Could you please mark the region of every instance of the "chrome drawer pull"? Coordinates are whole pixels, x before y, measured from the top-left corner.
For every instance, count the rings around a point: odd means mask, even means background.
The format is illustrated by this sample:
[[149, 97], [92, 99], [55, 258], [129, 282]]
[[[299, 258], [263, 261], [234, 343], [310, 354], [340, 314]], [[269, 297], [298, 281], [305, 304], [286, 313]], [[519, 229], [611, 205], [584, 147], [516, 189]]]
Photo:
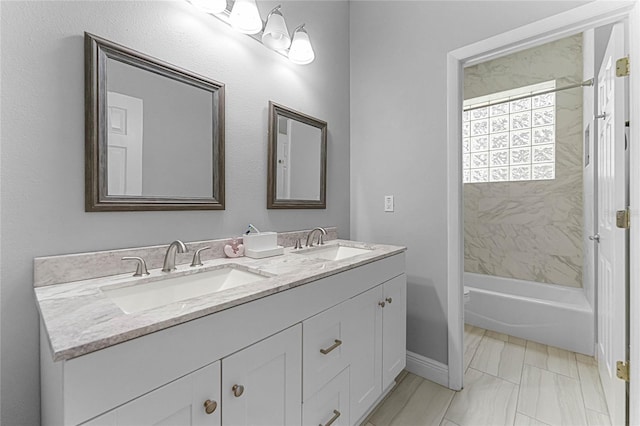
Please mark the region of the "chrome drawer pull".
[[334, 341], [335, 343], [328, 348], [326, 349], [320, 349], [320, 352], [325, 355], [329, 353], [338, 347], [342, 344], [342, 341], [338, 339], [335, 339]]
[[[337, 410], [333, 410], [334, 415], [324, 426], [330, 426], [340, 417], [341, 413]], [[323, 426], [322, 424], [319, 424], [319, 426]]]

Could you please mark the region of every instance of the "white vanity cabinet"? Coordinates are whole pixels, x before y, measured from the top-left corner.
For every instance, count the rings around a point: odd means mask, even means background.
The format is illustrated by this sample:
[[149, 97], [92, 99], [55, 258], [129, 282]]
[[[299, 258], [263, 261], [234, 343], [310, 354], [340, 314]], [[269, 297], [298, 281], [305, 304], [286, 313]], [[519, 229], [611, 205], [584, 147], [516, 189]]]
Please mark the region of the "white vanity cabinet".
[[[336, 393], [336, 385], [329, 386], [328, 383], [334, 381], [339, 372], [349, 367], [349, 378], [347, 382], [337, 381], [345, 386], [339, 391], [349, 395], [349, 418], [343, 409], [341, 416], [343, 422], [346, 418], [351, 425], [363, 418], [406, 365], [406, 276], [402, 274], [329, 309], [303, 322], [304, 339], [303, 350], [303, 405], [306, 419], [308, 401], [327, 398], [315, 394], [331, 388]], [[315, 413], [317, 401], [311, 409]]]
[[217, 426], [221, 425], [220, 394], [220, 362], [218, 361], [170, 383], [83, 424], [85, 426], [173, 426], [177, 425], [188, 426]]
[[44, 324], [41, 333], [42, 425], [165, 425], [169, 424], [227, 426], [262, 425], [296, 426], [302, 424], [342, 426], [355, 424], [373, 408], [405, 365], [406, 284], [404, 253], [400, 252], [282, 291], [91, 352], [58, 361], [53, 360]]
[[383, 286], [384, 299], [382, 337], [383, 342], [382, 361], [382, 388], [386, 389], [406, 366], [406, 319], [407, 315], [406, 302], [406, 277], [403, 275], [386, 282]]
[[302, 359], [301, 354], [302, 328], [299, 324], [238, 352], [222, 360], [222, 424], [227, 425], [239, 426], [264, 425], [295, 426], [301, 424], [301, 401]]
[[295, 426], [301, 424], [301, 382], [302, 364], [300, 347], [302, 336], [300, 324], [290, 328], [155, 390], [84, 424], [88, 426], [176, 426], [218, 426], [222, 424], [235, 426], [264, 425]]
[[345, 321], [348, 315], [348, 307], [346, 303], [341, 303], [321, 313], [303, 321], [303, 363], [304, 367], [303, 388], [303, 400], [306, 401], [329, 381], [349, 365], [351, 358], [347, 352], [349, 338], [345, 337], [346, 327]]
[[349, 368], [347, 367], [335, 377], [329, 381], [314, 395], [304, 402], [303, 407], [303, 426], [350, 426], [349, 379]]
[[382, 331], [383, 309], [380, 304], [383, 299], [383, 286], [378, 286], [353, 298], [346, 302], [348, 315], [346, 335], [346, 341], [350, 350], [350, 411], [354, 421], [359, 419], [376, 401], [383, 391], [382, 382], [382, 352], [383, 346]]

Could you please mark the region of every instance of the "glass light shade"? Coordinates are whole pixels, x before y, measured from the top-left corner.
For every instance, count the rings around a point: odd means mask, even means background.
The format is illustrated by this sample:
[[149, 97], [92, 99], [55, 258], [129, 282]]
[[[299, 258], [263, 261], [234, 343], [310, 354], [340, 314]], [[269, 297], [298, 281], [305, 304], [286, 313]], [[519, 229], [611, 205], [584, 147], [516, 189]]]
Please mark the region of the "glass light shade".
[[227, 5], [226, 0], [190, 0], [191, 4], [200, 10], [206, 13], [217, 14], [221, 13], [225, 10]]
[[262, 37], [262, 43], [269, 48], [273, 50], [284, 50], [290, 47], [291, 41], [284, 17], [277, 9], [270, 13]]
[[315, 58], [315, 54], [311, 45], [309, 36], [305, 29], [300, 27], [294, 31], [293, 39], [291, 45], [288, 55], [289, 58], [293, 63], [302, 65], [311, 63]]
[[262, 21], [259, 14], [255, 0], [236, 0], [233, 6], [230, 16], [230, 21], [233, 28], [238, 31], [247, 34], [256, 34], [262, 30]]

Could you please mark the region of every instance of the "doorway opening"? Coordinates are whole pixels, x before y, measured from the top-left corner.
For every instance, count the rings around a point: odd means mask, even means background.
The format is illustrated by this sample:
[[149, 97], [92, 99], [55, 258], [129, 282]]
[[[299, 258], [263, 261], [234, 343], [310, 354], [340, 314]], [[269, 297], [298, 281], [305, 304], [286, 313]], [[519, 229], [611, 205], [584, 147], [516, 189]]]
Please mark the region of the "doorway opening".
[[[487, 195], [487, 191], [475, 191], [475, 199], [469, 200], [463, 198], [463, 192], [466, 197], [467, 195], [467, 186], [471, 187], [475, 185], [478, 187], [482, 186], [487, 187], [491, 186], [492, 182], [496, 185], [503, 185], [503, 192], [513, 192], [517, 190], [505, 189], [507, 185], [506, 177], [512, 180], [511, 168], [517, 166], [523, 169], [527, 169], [520, 174], [520, 177], [525, 176], [532, 177], [534, 149], [534, 142], [533, 129], [529, 130], [529, 136], [530, 140], [528, 145], [522, 145], [527, 149], [521, 148], [522, 153], [518, 152], [519, 157], [509, 151], [519, 147], [515, 147], [511, 146], [514, 140], [513, 135], [509, 134], [509, 147], [503, 147], [503, 151], [493, 155], [494, 163], [491, 163], [492, 157], [491, 149], [487, 149], [484, 155], [477, 155], [483, 152], [480, 148], [484, 147], [481, 142], [476, 139], [475, 149], [471, 150], [471, 141], [469, 141], [469, 159], [465, 159], [466, 164], [477, 165], [481, 165], [485, 160], [488, 166], [486, 173], [484, 171], [476, 172], [475, 176], [471, 174], [474, 167], [469, 167], [469, 176], [463, 175], [463, 165], [461, 160], [465, 146], [459, 142], [463, 140], [462, 111], [463, 87], [467, 89], [466, 85], [463, 86], [464, 79], [462, 78], [463, 74], [463, 66], [467, 69], [474, 67], [481, 67], [482, 63], [487, 63], [506, 56], [515, 52], [521, 52], [530, 49], [535, 49], [545, 44], [557, 42], [564, 39], [572, 37], [570, 36], [584, 38], [590, 35], [594, 36], [596, 31], [605, 32], [612, 28], [610, 24], [623, 21], [628, 18], [631, 13], [633, 21], [633, 15], [630, 11], [638, 12], [633, 7], [628, 5], [624, 7], [617, 6], [617, 8], [612, 6], [608, 8], [601, 5], [597, 6], [593, 5], [580, 8], [578, 14], [571, 17], [565, 15], [566, 20], [555, 17], [540, 22], [511, 32], [507, 35], [501, 35], [480, 43], [460, 49], [450, 54], [449, 59], [449, 84], [448, 88], [449, 98], [449, 118], [448, 122], [449, 126], [449, 139], [450, 143], [449, 156], [449, 176], [450, 180], [449, 185], [450, 196], [449, 203], [449, 215], [452, 219], [450, 223], [449, 234], [450, 250], [449, 255], [449, 270], [451, 279], [450, 284], [450, 291], [449, 293], [450, 301], [449, 305], [450, 309], [449, 314], [451, 335], [449, 349], [449, 379], [450, 387], [455, 389], [457, 384], [462, 388], [463, 379], [462, 374], [467, 366], [463, 356], [464, 346], [458, 342], [462, 340], [462, 326], [464, 319], [462, 314], [463, 310], [462, 297], [462, 282], [466, 284], [464, 272], [462, 265], [466, 255], [467, 259], [477, 260], [477, 264], [472, 266], [479, 267], [478, 275], [489, 275], [481, 272], [492, 272], [506, 265], [501, 264], [499, 255], [492, 258], [490, 254], [488, 259], [499, 260], [492, 266], [486, 266], [489, 264], [478, 255], [474, 256], [465, 246], [466, 242], [463, 238], [463, 229], [465, 238], [469, 236], [476, 236], [484, 237], [485, 244], [488, 238], [492, 244], [496, 241], [493, 236], [500, 228], [501, 224], [495, 224], [494, 228], [483, 224], [475, 229], [481, 229], [474, 234], [468, 230], [466, 226], [463, 228], [463, 210], [466, 217], [467, 213], [462, 207], [467, 207], [467, 201], [472, 201], [476, 203], [475, 209], [480, 209], [479, 204], [487, 211], [490, 212], [490, 207], [494, 207], [501, 204], [495, 200], [496, 196]], [[599, 140], [608, 138], [607, 132], [612, 133], [608, 130], [601, 133], [598, 129], [598, 124], [600, 124], [600, 128], [607, 128], [607, 125], [603, 123], [596, 123], [592, 120], [594, 115], [601, 115], [591, 113], [590, 105], [585, 105], [585, 117], [591, 115], [591, 120], [580, 120], [576, 131], [573, 132], [577, 134], [575, 146], [579, 147], [579, 161], [577, 161], [577, 170], [580, 170], [580, 175], [582, 178], [582, 172], [590, 168], [592, 172], [592, 176], [597, 176], [596, 171], [597, 164], [606, 164], [598, 170], [601, 179], [605, 177], [605, 185], [599, 185], [608, 189], [603, 192], [601, 188], [600, 193], [593, 190], [589, 191], [589, 184], [593, 189], [596, 185], [593, 177], [591, 181], [588, 178], [580, 179], [578, 181], [581, 197], [575, 197], [579, 199], [581, 207], [585, 207], [583, 203], [589, 202], [589, 197], [591, 197], [591, 209], [592, 215], [583, 215], [582, 210], [586, 211], [586, 209], [580, 209], [580, 216], [581, 220], [577, 223], [573, 222], [574, 230], [578, 228], [579, 232], [573, 232], [575, 237], [577, 233], [577, 240], [574, 240], [572, 244], [567, 246], [578, 247], [581, 252], [573, 255], [573, 259], [583, 260], [580, 258], [584, 257], [590, 258], [586, 262], [574, 262], [569, 264], [570, 268], [573, 272], [574, 282], [578, 285], [561, 285], [564, 283], [554, 282], [546, 282], [544, 279], [544, 268], [539, 268], [535, 271], [539, 274], [535, 276], [536, 280], [532, 280], [535, 287], [536, 284], [556, 287], [555, 291], [560, 287], [566, 287], [555, 293], [551, 296], [556, 302], [563, 297], [563, 294], [571, 293], [573, 289], [575, 293], [579, 293], [583, 295], [584, 303], [580, 303], [577, 310], [587, 311], [590, 309], [583, 309], [585, 306], [591, 308], [591, 314], [590, 319], [585, 322], [588, 324], [586, 334], [592, 336], [591, 340], [580, 338], [572, 339], [576, 336], [571, 335], [565, 339], [560, 340], [575, 340], [581, 343], [587, 347], [576, 351], [589, 355], [594, 354], [594, 341], [593, 337], [596, 336], [595, 329], [595, 321], [594, 308], [607, 309], [612, 312], [620, 308], [615, 304], [611, 304], [607, 307], [603, 308], [598, 303], [598, 296], [600, 296], [600, 303], [602, 303], [603, 294], [598, 292], [595, 284], [589, 284], [589, 280], [595, 280], [595, 261], [590, 261], [591, 256], [595, 256], [595, 250], [587, 248], [596, 246], [598, 236], [596, 231], [602, 228], [602, 223], [598, 222], [598, 227], [597, 229], [595, 223], [597, 218], [593, 207], [598, 199], [608, 198], [615, 199], [611, 194], [615, 195], [616, 187], [613, 183], [609, 188], [607, 186], [613, 175], [612, 171], [618, 170], [617, 166], [621, 165], [621, 170], [624, 170], [625, 160], [625, 152], [623, 148], [622, 152], [622, 157], [619, 156], [615, 162], [613, 159], [617, 155], [613, 152], [608, 153], [602, 150], [605, 145], [598, 147]], [[496, 126], [497, 133], [504, 129], [500, 127], [500, 122], [507, 123], [511, 126], [514, 124], [512, 117], [500, 120], [497, 118], [501, 115], [496, 111], [495, 120], [491, 121], [491, 112], [489, 108], [487, 120], [487, 128], [488, 144], [491, 144], [491, 125]], [[559, 160], [562, 148], [559, 146], [555, 148], [548, 148], [547, 153], [552, 153], [554, 157], [553, 161], [556, 165], [556, 169], [558, 172], [558, 176], [554, 173], [552, 178], [547, 180], [553, 180], [560, 176], [560, 174], [565, 172], [566, 165], [563, 160]], [[601, 96], [601, 99], [606, 98], [607, 82], [598, 78], [604, 71], [597, 72], [598, 76], [594, 75], [593, 80], [598, 92]], [[511, 251], [517, 251], [518, 248], [522, 248], [522, 244], [527, 245], [523, 242], [520, 246], [513, 240], [522, 235], [517, 233], [509, 235], [508, 231], [514, 231], [513, 226], [507, 230], [500, 231], [506, 236], [505, 240], [510, 238], [512, 242]], [[606, 106], [596, 100], [594, 92], [594, 99], [592, 99], [593, 110], [603, 112]], [[476, 241], [475, 248], [477, 252], [484, 250], [490, 252], [489, 248], [482, 244], [483, 238], [479, 238], [480, 242]], [[530, 255], [527, 260], [533, 261], [528, 264], [536, 262], [536, 255], [540, 255], [541, 251], [542, 245], [538, 245], [535, 251], [535, 255]], [[625, 418], [625, 413], [620, 413], [617, 408], [615, 413], [612, 413], [612, 417], [616, 419], [616, 423]], [[481, 127], [485, 124], [480, 124], [482, 117], [474, 117], [469, 119], [469, 125], [475, 119], [479, 125], [476, 131], [482, 133]], [[516, 315], [524, 316], [528, 315], [521, 309], [510, 306], [511, 311], [515, 311]], [[491, 169], [492, 165], [495, 168], [502, 167], [502, 173], [496, 171], [493, 181], [492, 180]], [[579, 82], [581, 83], [589, 80], [588, 76], [584, 75], [579, 78], [574, 79], [574, 83]], [[607, 216], [607, 220], [611, 221], [611, 217], [612, 207], [608, 205], [607, 210], [603, 216]], [[623, 265], [622, 270], [623, 277], [612, 278], [612, 282], [625, 282]], [[527, 116], [529, 120], [533, 121], [533, 108], [529, 106], [529, 114], [522, 114]], [[555, 237], [567, 232], [566, 230], [554, 231], [551, 236]], [[609, 156], [599, 163], [595, 161], [599, 159], [597, 154], [600, 149], [601, 156]], [[520, 218], [525, 217], [531, 213], [531, 210], [526, 210], [520, 213]], [[612, 265], [608, 269], [605, 264], [604, 270], [613, 270], [618, 271], [621, 269]], [[623, 195], [621, 199], [624, 208], [629, 202], [628, 196], [626, 200]], [[611, 66], [611, 61], [607, 62], [605, 57], [603, 70], [611, 69], [611, 67], [607, 68], [607, 63]], [[602, 338], [602, 323], [605, 322], [601, 319], [598, 337]], [[631, 108], [637, 108], [637, 100], [631, 99]], [[624, 113], [617, 112], [608, 116], [624, 117]], [[529, 156], [529, 161], [528, 168], [523, 166], [525, 157]], [[469, 138], [474, 137], [478, 138], [484, 134], [468, 134]], [[551, 157], [547, 156], [539, 156], [542, 162], [546, 161]], [[463, 191], [462, 183], [463, 178], [468, 180], [469, 184], [466, 184]], [[544, 199], [549, 197], [544, 197], [544, 191], [539, 195], [543, 195], [542, 200], [542, 204], [538, 203], [544, 208]], [[495, 288], [488, 288], [487, 293], [496, 293]], [[505, 217], [504, 212], [510, 209], [501, 210], [498, 216]], [[510, 161], [506, 165], [499, 163], [500, 159]], [[579, 330], [573, 325], [568, 328], [568, 331]], [[516, 129], [508, 128], [509, 132], [522, 129], [517, 128], [518, 124], [516, 122]], [[549, 265], [549, 260], [543, 261], [539, 264]], [[599, 281], [603, 281], [606, 277], [600, 274]], [[532, 184], [537, 184], [534, 182], [527, 182], [526, 184], [533, 188]], [[510, 205], [512, 209], [517, 211], [518, 206]], [[602, 266], [602, 258], [598, 258], [598, 263]], [[526, 286], [525, 291], [530, 291], [532, 287]], [[485, 96], [489, 93], [475, 94], [479, 96]], [[637, 45], [632, 45], [631, 50], [637, 49]], [[628, 84], [627, 82], [619, 83], [618, 86]], [[560, 300], [566, 305], [568, 300]], [[611, 363], [606, 367], [611, 371]], [[624, 231], [622, 229], [623, 240], [625, 240]], [[457, 335], [460, 335], [460, 340], [456, 341]], [[630, 415], [633, 420], [635, 414], [631, 413]], [[629, 137], [637, 138], [638, 137], [630, 134]], [[457, 142], [461, 146], [452, 146]], [[509, 206], [508, 202], [504, 202], [503, 205]], [[612, 324], [606, 327], [615, 328]], [[622, 186], [622, 192], [625, 192], [624, 186]], [[612, 55], [615, 63], [616, 56]], [[592, 223], [594, 224], [591, 228], [588, 225]], [[634, 161], [632, 156], [631, 162], [633, 165]], [[518, 268], [511, 267], [511, 271]], [[592, 67], [595, 68], [595, 59]], [[539, 121], [538, 125], [545, 124]], [[622, 310], [624, 313], [624, 300]], [[629, 50], [627, 50], [622, 54], [626, 54]], [[559, 195], [559, 201], [563, 197]], [[534, 239], [538, 234], [534, 233]], [[604, 24], [608, 26], [603, 29]], [[498, 152], [500, 147], [496, 146]], [[456, 319], [451, 317], [457, 315]], [[578, 88], [579, 93], [583, 92]], [[470, 133], [473, 127], [469, 128]], [[475, 167], [476, 170], [482, 167]], [[564, 200], [569, 196], [565, 195]], [[609, 129], [614, 129], [612, 125]], [[538, 143], [542, 140], [538, 138]], [[587, 237], [592, 237], [591, 241]], [[607, 318], [612, 316], [607, 314]], [[621, 358], [625, 358], [624, 353]], [[520, 186], [524, 183], [519, 182]], [[537, 193], [534, 189], [533, 194]], [[466, 99], [471, 96], [465, 96]], [[579, 117], [582, 118], [582, 112]], [[624, 134], [621, 140], [624, 140]], [[472, 179], [476, 181], [471, 183]], [[613, 216], [615, 222], [615, 213]], [[633, 243], [633, 234], [631, 238]], [[556, 256], [562, 256], [556, 253]], [[509, 263], [504, 260], [503, 263]], [[571, 274], [565, 274], [566, 277]], [[534, 281], [543, 281], [537, 283]], [[471, 295], [472, 301], [474, 295]], [[595, 49], [594, 45], [590, 46]], [[537, 339], [528, 337], [533, 340]], [[625, 111], [629, 111], [628, 107]], [[475, 159], [476, 163], [472, 163]], [[585, 177], [589, 173], [585, 173]], [[575, 181], [573, 185], [577, 185]], [[513, 262], [509, 265], [513, 266]], [[548, 318], [545, 314], [544, 318]], [[504, 41], [509, 39], [509, 42]], [[491, 106], [490, 103], [486, 106]], [[540, 149], [537, 153], [540, 154]], [[456, 222], [459, 227], [456, 227]], [[513, 283], [508, 284], [513, 286]], [[557, 96], [559, 100], [560, 95]], [[557, 127], [553, 129], [558, 130]], [[622, 291], [624, 294], [624, 287]], [[633, 387], [631, 391], [633, 393]], [[507, 172], [507, 167], [509, 167]]]

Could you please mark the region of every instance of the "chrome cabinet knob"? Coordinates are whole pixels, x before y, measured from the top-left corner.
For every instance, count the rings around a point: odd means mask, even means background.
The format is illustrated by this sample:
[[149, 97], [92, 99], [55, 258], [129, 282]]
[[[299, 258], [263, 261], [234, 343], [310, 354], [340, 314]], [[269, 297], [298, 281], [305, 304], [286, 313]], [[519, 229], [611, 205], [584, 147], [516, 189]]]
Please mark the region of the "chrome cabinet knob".
[[388, 304], [391, 304], [393, 299], [390, 297], [389, 297], [385, 299]]
[[205, 410], [206, 414], [210, 415], [211, 414], [217, 409], [217, 403], [216, 401], [212, 401], [208, 399], [204, 403]]
[[232, 388], [232, 391], [235, 397], [239, 397], [243, 394], [244, 390], [244, 386], [242, 385], [235, 384]]
[[384, 308], [386, 304], [385, 301], [381, 301], [377, 303], [379, 304], [378, 305], [383, 308]]
[[588, 237], [590, 241], [596, 241], [598, 244], [600, 241], [600, 236], [597, 232], [596, 234]]

